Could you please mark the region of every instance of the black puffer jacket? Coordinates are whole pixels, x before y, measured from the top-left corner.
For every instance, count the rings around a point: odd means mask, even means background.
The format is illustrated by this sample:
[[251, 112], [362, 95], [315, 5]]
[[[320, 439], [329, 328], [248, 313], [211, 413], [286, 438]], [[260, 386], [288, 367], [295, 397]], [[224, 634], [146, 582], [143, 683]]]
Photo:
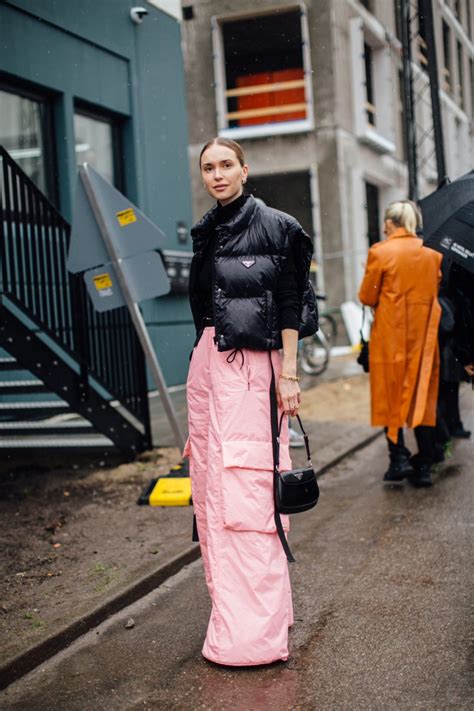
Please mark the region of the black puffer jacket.
[[280, 272], [291, 248], [293, 252], [297, 271], [298, 288], [301, 306], [299, 334], [300, 338], [316, 332], [318, 319], [314, 291], [309, 279], [309, 270], [312, 253], [312, 241], [295, 219], [289, 215], [257, 203], [253, 196], [249, 196], [239, 211], [226, 223], [216, 226], [216, 207], [210, 209], [192, 230], [194, 256], [191, 265], [189, 287], [191, 307], [198, 337], [202, 329], [202, 305], [196, 290], [196, 281], [204, 248], [210, 239], [214, 239], [214, 321], [218, 351], [224, 351], [239, 348], [258, 350], [279, 349], [282, 345], [275, 295]]

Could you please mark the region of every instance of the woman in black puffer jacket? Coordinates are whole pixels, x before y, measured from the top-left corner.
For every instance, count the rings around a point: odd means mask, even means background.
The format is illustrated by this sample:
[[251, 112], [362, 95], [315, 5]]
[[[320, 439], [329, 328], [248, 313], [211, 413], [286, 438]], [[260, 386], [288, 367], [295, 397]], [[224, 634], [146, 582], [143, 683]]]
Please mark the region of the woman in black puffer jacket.
[[[273, 461], [270, 410], [270, 387], [273, 371], [280, 412], [296, 415], [301, 401], [296, 362], [298, 338], [317, 331], [315, 300], [308, 276], [313, 244], [295, 218], [260, 204], [242, 191], [249, 172], [240, 146], [233, 141], [217, 138], [205, 144], [199, 160], [204, 186], [217, 203], [192, 230], [194, 255], [190, 276], [190, 299], [197, 335], [187, 383], [189, 436], [186, 452], [189, 456], [196, 524], [212, 606], [212, 611], [202, 654], [211, 661], [227, 665], [257, 665], [288, 658], [288, 628], [293, 622], [290, 585], [286, 558], [275, 528], [273, 500]], [[287, 426], [281, 435], [280, 468], [290, 469]], [[283, 527], [288, 531], [288, 521], [283, 517]]]

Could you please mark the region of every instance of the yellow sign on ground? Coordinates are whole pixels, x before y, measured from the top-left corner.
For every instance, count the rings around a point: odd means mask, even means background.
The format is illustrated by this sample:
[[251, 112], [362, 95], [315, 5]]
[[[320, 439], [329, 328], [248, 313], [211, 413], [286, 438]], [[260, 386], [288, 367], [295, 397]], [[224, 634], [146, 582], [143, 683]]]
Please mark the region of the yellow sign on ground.
[[133, 209], [134, 208], [128, 208], [116, 213], [116, 216], [121, 227], [126, 226], [137, 221], [137, 218]]
[[93, 283], [98, 292], [112, 287], [112, 279], [108, 273], [103, 273], [105, 274], [100, 274], [93, 277]]
[[158, 479], [149, 497], [148, 503], [152, 506], [187, 506], [191, 504], [191, 481], [189, 477], [163, 477]]

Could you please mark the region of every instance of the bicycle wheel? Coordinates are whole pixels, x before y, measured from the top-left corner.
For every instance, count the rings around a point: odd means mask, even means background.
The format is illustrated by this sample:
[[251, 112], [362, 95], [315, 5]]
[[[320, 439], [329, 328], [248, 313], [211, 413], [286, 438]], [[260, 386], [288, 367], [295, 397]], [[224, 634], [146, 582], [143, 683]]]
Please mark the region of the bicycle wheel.
[[314, 336], [303, 339], [300, 351], [300, 364], [303, 371], [308, 374], [313, 375], [318, 375], [324, 372], [328, 365], [330, 353], [330, 346], [324, 332], [320, 329]]
[[328, 313], [320, 313], [319, 323], [319, 327], [324, 333], [330, 345], [332, 345], [333, 341], [336, 339], [338, 331], [337, 322], [333, 315]]
[[333, 342], [334, 334], [334, 327], [332, 323], [330, 318], [325, 314], [321, 314], [319, 318], [319, 329], [324, 335], [327, 343], [330, 348]]

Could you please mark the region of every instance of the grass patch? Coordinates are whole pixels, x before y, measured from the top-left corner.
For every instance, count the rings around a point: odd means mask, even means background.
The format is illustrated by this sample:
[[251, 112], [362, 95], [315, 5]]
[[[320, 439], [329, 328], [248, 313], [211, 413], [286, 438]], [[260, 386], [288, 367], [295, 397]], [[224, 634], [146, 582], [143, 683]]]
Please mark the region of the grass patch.
[[33, 628], [40, 628], [46, 624], [46, 622], [38, 617], [34, 612], [29, 611], [24, 614], [24, 618], [30, 621]]
[[113, 567], [106, 563], [98, 562], [94, 565], [93, 574], [96, 581], [94, 588], [94, 592], [103, 592], [113, 580], [115, 576], [115, 572]]

